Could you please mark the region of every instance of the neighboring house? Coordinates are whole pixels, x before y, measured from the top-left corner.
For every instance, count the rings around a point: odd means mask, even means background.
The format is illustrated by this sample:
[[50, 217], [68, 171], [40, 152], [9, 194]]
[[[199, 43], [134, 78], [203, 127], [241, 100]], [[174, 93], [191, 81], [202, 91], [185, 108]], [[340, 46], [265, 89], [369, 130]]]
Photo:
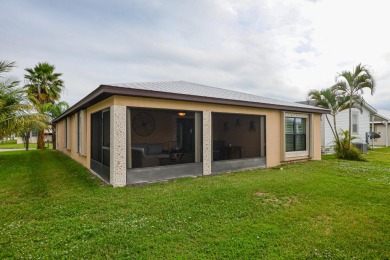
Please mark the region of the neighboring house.
[[[38, 132], [37, 130], [33, 130], [29, 132], [31, 133], [30, 134], [29, 143], [37, 143], [38, 136]], [[47, 142], [47, 141], [52, 142], [52, 131], [46, 129], [44, 132], [44, 141]], [[21, 144], [25, 142], [24, 138], [22, 137], [17, 137], [17, 144]]]
[[387, 147], [389, 145], [390, 129], [388, 126], [390, 120], [387, 118], [381, 115], [377, 114], [376, 116], [375, 114], [374, 120], [371, 120], [371, 130], [373, 125], [374, 132], [380, 135], [382, 137], [378, 138], [374, 138], [374, 146], [383, 146]]
[[[352, 142], [356, 144], [359, 148], [363, 145], [365, 147], [364, 150], [372, 143], [369, 135], [371, 131], [372, 127], [372, 119], [375, 117], [383, 117], [377, 114], [377, 110], [367, 103], [365, 103], [362, 109], [362, 113], [358, 108], [352, 108], [352, 136], [356, 137]], [[334, 143], [335, 139], [329, 124], [324, 115], [322, 115], [321, 122], [322, 150], [325, 154], [334, 152]], [[336, 118], [337, 128], [336, 130], [339, 134], [341, 130], [349, 130], [349, 110], [347, 109], [337, 114]], [[313, 101], [301, 101], [300, 104], [307, 104], [314, 105]], [[330, 114], [328, 116], [333, 128], [333, 118]]]
[[321, 115], [329, 111], [305, 105], [281, 101], [244, 93], [181, 81], [177, 82], [157, 82], [105, 85], [101, 85], [95, 90], [55, 119], [57, 138], [57, 149], [71, 157], [114, 186], [118, 186], [183, 177], [216, 174], [216, 173], [277, 166], [284, 162], [321, 159]]

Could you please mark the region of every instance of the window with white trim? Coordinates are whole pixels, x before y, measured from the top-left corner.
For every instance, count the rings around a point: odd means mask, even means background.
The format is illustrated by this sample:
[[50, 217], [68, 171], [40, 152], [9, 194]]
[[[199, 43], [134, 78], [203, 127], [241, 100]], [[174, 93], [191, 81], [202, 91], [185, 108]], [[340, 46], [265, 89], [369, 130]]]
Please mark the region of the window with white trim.
[[292, 117], [286, 117], [285, 120], [285, 128], [286, 152], [303, 151], [307, 150], [307, 145], [306, 141], [307, 139], [306, 134], [307, 122], [306, 118]]
[[352, 116], [352, 134], [354, 135], [358, 135], [359, 133], [358, 128], [359, 130], [358, 120], [358, 116], [359, 116], [357, 111], [353, 111]]
[[80, 137], [81, 133], [81, 114], [79, 111], [77, 114], [77, 152], [80, 153], [81, 149], [81, 135]]
[[82, 110], [77, 113], [77, 152], [81, 155], [86, 155], [86, 110]]
[[67, 145], [67, 134], [68, 136], [67, 131], [67, 124], [68, 120], [66, 119], [64, 119], [64, 146], [66, 149]]
[[66, 119], [66, 147], [67, 149], [71, 149], [71, 126], [70, 119], [68, 116]]

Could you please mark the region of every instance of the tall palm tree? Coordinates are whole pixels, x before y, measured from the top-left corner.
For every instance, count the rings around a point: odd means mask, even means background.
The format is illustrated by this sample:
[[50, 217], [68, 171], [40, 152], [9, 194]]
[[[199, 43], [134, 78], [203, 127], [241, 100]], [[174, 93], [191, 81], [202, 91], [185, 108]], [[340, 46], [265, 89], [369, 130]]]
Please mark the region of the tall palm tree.
[[43, 121], [46, 120], [46, 116], [38, 114], [30, 103], [25, 92], [22, 88], [18, 87], [19, 81], [11, 77], [4, 76], [3, 73], [11, 71], [15, 64], [14, 62], [0, 61], [0, 139], [11, 134], [15, 134], [28, 127], [43, 127]]
[[308, 100], [315, 101], [315, 106], [323, 108], [329, 110], [331, 115], [333, 118], [333, 127], [326, 113], [325, 116], [333, 134], [336, 142], [340, 143], [340, 139], [338, 133], [337, 125], [336, 120], [336, 115], [342, 111], [348, 109], [350, 104], [348, 96], [338, 96], [332, 88], [327, 88], [329, 89], [324, 89], [320, 91], [316, 90], [312, 90], [308, 92]]
[[[63, 74], [55, 72], [55, 66], [45, 62], [43, 63], [39, 63], [33, 68], [29, 68], [25, 69], [27, 73], [25, 76], [27, 83], [25, 86], [29, 98], [34, 104], [36, 108], [39, 113], [44, 114], [45, 112], [43, 106], [46, 104], [51, 103], [53, 104], [60, 99], [60, 95], [64, 87], [64, 82], [60, 78]], [[45, 128], [40, 128], [38, 133], [37, 149], [44, 149], [44, 132]]]
[[[352, 133], [352, 108], [354, 104], [358, 107], [362, 107], [364, 104], [364, 100], [362, 96], [364, 93], [364, 89], [368, 89], [371, 91], [371, 95], [373, 95], [375, 88], [375, 81], [370, 70], [366, 66], [359, 64], [351, 71], [343, 71], [336, 76], [336, 84], [332, 88], [340, 95], [349, 96], [349, 134]], [[349, 136], [348, 140], [350, 145], [351, 140], [351, 136]]]
[[53, 123], [53, 120], [59, 116], [65, 111], [69, 108], [69, 104], [67, 102], [63, 101], [53, 104], [51, 103], [48, 103], [43, 105], [43, 111], [44, 109], [46, 115], [50, 117], [50, 122], [52, 131], [52, 135], [53, 149], [56, 149], [56, 130]]

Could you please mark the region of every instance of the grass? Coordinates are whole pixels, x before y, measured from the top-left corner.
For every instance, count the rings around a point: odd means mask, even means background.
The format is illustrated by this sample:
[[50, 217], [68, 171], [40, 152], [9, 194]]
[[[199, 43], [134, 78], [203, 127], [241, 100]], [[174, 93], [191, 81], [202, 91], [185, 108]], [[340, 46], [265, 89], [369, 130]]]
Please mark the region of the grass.
[[[0, 143], [0, 149], [24, 149], [25, 147], [25, 145], [23, 143], [19, 144], [18, 145], [16, 140], [8, 140], [10, 141], [5, 141]], [[29, 149], [35, 149], [37, 148], [37, 144], [35, 143], [30, 143], [29, 145]], [[49, 149], [52, 149], [52, 143], [49, 143]]]
[[249, 171], [205, 177], [177, 179], [169, 182], [122, 188], [109, 187], [90, 175], [87, 170], [57, 151], [16, 151], [0, 153], [0, 258], [234, 258], [257, 258], [280, 259], [303, 258], [329, 258], [390, 259], [390, 148], [382, 148], [366, 156], [369, 162], [356, 162], [337, 160], [328, 155], [320, 162], [299, 163], [272, 169]]

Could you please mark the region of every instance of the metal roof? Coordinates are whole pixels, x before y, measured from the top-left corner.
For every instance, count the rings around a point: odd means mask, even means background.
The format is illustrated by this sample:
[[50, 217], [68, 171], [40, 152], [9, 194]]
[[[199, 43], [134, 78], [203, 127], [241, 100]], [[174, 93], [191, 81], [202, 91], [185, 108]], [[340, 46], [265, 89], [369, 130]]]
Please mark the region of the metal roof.
[[121, 95], [143, 97], [148, 97], [166, 99], [187, 101], [220, 104], [241, 106], [265, 108], [302, 112], [323, 113], [329, 113], [328, 110], [308, 105], [288, 102], [241, 92], [219, 88], [193, 83], [182, 81], [171, 81], [169, 82], [147, 82], [133, 83], [105, 84], [101, 85], [54, 120], [56, 122], [67, 116], [77, 112], [101, 101], [113, 95]]
[[[183, 81], [172, 81], [168, 82], [148, 82], [132, 83], [110, 84], [107, 85], [119, 87], [135, 89], [177, 94], [221, 99], [241, 101], [275, 105], [282, 106], [305, 108], [313, 109], [313, 106], [282, 101], [270, 98], [255, 95], [241, 92], [235, 91], [214, 87], [199, 84]], [[318, 109], [320, 112], [322, 109], [314, 107], [314, 109]]]

